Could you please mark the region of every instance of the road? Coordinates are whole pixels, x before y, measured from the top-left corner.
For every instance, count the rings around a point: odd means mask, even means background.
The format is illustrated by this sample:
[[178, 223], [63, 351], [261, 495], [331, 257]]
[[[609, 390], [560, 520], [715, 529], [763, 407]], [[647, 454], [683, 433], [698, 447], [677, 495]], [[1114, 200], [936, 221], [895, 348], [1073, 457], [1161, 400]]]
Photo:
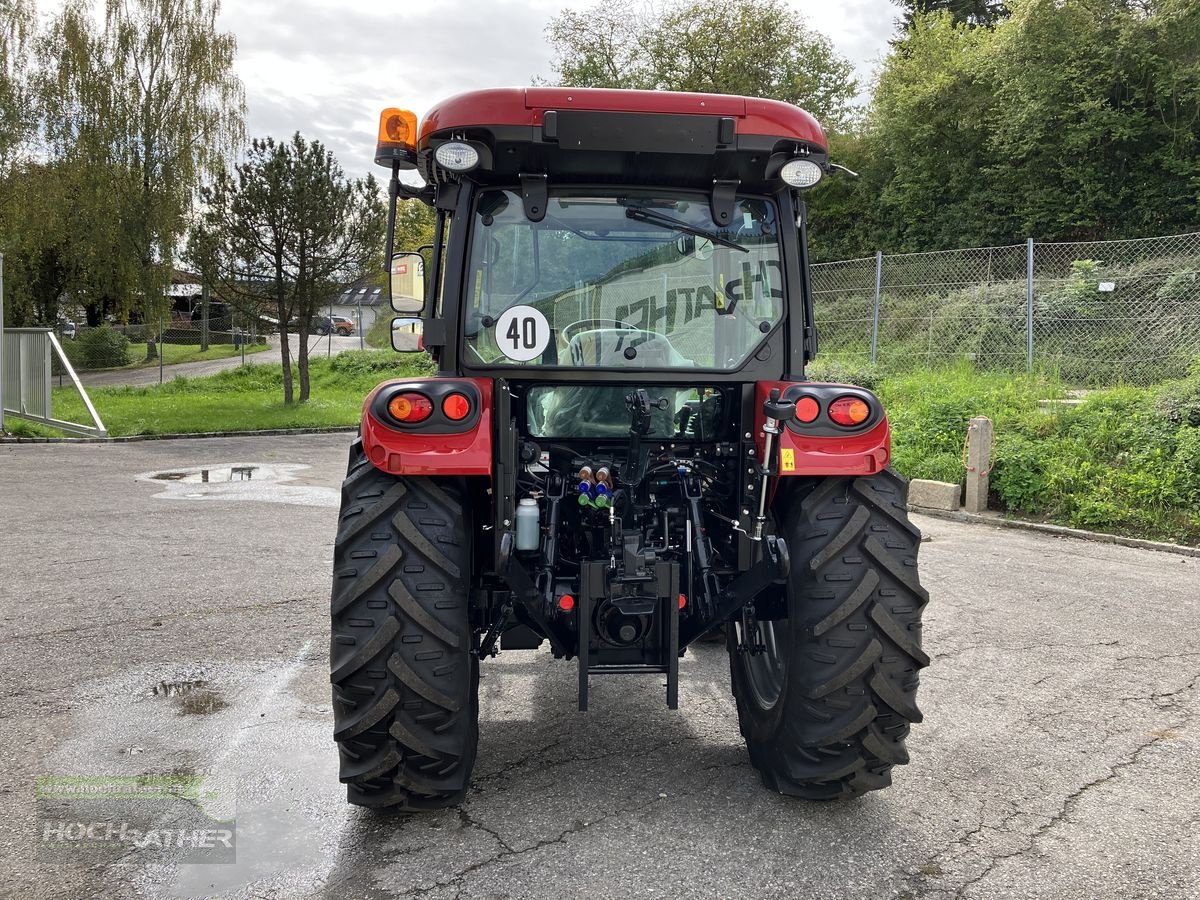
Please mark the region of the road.
[[[680, 710], [668, 711], [657, 678], [593, 679], [590, 713], [574, 710], [574, 669], [540, 652], [507, 652], [482, 666], [479, 755], [469, 799], [457, 810], [404, 817], [346, 807], [336, 777], [327, 664], [329, 580], [339, 478], [344, 469], [348, 435], [324, 435], [105, 445], [0, 445], [0, 618], [0, 754], [0, 895], [42, 897], [614, 897], [962, 898], [1194, 898], [1200, 895], [1200, 786], [1197, 782], [1200, 638], [1200, 560], [920, 517], [923, 575], [931, 595], [924, 636], [933, 664], [923, 672], [920, 700], [926, 716], [908, 741], [913, 763], [896, 771], [895, 787], [852, 803], [810, 804], [768, 793], [749, 766], [730, 700], [725, 650], [710, 645], [689, 651], [681, 665]], [[38, 862], [33, 787], [37, 775], [207, 774], [237, 799], [238, 861], [227, 865], [150, 865], [138, 857], [87, 866]], [[218, 465], [253, 463], [293, 481], [232, 483]], [[211, 466], [210, 485], [137, 479], [138, 475]]]
[[[160, 383], [160, 373], [157, 367], [122, 369], [80, 373], [80, 379], [85, 387], [102, 386], [143, 386]], [[169, 381], [176, 377], [202, 377], [242, 365], [242, 356], [238, 356], [163, 366], [162, 381]], [[310, 339], [310, 355], [314, 358], [336, 355], [347, 350], [360, 350], [359, 335], [345, 337], [337, 335], [331, 337], [314, 335]], [[268, 341], [268, 349], [246, 354], [246, 362], [254, 364], [280, 364], [279, 335], [272, 335]], [[295, 355], [298, 336], [292, 334], [290, 343], [293, 359]]]

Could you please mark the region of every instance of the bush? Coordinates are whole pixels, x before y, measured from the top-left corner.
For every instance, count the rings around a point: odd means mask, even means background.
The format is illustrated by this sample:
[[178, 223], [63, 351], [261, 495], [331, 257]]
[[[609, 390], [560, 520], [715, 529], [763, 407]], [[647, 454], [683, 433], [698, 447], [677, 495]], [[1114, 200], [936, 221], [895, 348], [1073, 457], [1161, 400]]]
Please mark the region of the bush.
[[130, 339], [106, 324], [99, 327], [82, 330], [78, 338], [64, 342], [64, 351], [74, 367], [78, 369], [95, 369], [119, 367], [129, 365], [132, 361], [130, 353]]
[[874, 390], [881, 377], [879, 370], [867, 363], [861, 363], [834, 357], [820, 357], [806, 368], [806, 376], [813, 381], [853, 385]]

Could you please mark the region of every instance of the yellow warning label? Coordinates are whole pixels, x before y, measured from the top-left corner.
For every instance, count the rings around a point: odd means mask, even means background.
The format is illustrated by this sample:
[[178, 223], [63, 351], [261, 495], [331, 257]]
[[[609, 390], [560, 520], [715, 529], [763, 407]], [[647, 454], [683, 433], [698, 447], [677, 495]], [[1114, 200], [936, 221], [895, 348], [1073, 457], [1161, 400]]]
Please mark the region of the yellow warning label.
[[795, 451], [791, 448], [783, 448], [781, 451], [781, 470], [784, 472], [795, 472]]

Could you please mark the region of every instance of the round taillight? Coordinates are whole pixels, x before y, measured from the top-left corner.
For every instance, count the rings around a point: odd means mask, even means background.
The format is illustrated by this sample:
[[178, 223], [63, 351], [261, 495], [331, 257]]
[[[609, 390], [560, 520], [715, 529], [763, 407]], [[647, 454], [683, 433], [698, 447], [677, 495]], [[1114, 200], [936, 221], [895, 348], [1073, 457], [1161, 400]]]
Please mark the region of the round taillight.
[[808, 396], [803, 396], [798, 399], [795, 404], [797, 422], [806, 423], [810, 423], [816, 420], [820, 411], [819, 403], [813, 398]]
[[566, 594], [559, 597], [557, 605], [564, 612], [571, 612], [575, 607], [575, 599], [571, 594]]
[[471, 407], [469, 399], [464, 395], [460, 393], [451, 393], [445, 397], [442, 403], [442, 409], [445, 416], [452, 421], [460, 421], [466, 418], [471, 412]]
[[388, 412], [396, 421], [408, 424], [413, 424], [421, 422], [429, 418], [433, 411], [433, 406], [430, 400], [422, 394], [411, 392], [405, 392], [397, 395], [390, 399], [387, 406]]
[[837, 424], [848, 427], [860, 425], [869, 418], [871, 411], [869, 405], [861, 398], [849, 396], [844, 396], [834, 401], [830, 404], [828, 412], [829, 418]]

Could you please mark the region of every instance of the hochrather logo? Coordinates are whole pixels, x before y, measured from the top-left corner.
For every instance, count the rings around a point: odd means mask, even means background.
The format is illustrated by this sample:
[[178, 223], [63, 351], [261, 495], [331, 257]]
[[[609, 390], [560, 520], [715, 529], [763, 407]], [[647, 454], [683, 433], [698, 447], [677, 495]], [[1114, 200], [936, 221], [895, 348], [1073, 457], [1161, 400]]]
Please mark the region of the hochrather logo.
[[[236, 832], [231, 799], [209, 786], [209, 780], [197, 775], [139, 775], [135, 776], [45, 776], [36, 780], [38, 857], [44, 861], [101, 860], [115, 856], [148, 855], [166, 863], [235, 863]], [[222, 818], [216, 818], [213, 811], [220, 810]]]

